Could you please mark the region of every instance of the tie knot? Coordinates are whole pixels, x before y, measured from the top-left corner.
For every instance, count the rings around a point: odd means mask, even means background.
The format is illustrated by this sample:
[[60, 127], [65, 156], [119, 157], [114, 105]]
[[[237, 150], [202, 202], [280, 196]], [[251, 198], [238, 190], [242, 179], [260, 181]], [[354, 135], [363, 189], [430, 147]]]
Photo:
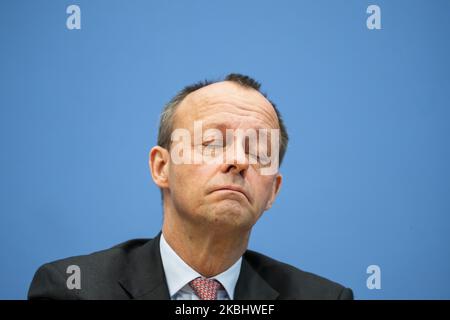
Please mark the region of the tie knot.
[[214, 279], [210, 279], [202, 278], [198, 277], [190, 282], [189, 284], [196, 294], [201, 300], [216, 300], [217, 298], [217, 291], [222, 288], [222, 285], [218, 281]]

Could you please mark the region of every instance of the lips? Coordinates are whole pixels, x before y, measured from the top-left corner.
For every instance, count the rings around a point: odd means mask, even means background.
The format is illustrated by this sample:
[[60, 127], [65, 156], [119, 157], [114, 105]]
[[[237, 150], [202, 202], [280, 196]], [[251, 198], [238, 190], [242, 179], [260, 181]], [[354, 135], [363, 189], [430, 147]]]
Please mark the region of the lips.
[[212, 191], [212, 192], [216, 191], [225, 190], [229, 190], [242, 193], [247, 199], [250, 203], [250, 198], [248, 194], [242, 187], [234, 185], [222, 185], [224, 186], [219, 186], [214, 188]]

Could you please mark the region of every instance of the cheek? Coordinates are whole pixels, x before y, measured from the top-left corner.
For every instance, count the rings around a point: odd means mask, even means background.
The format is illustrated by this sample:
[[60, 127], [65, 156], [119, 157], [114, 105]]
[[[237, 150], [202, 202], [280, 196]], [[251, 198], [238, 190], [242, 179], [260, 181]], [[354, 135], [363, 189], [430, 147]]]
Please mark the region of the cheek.
[[257, 205], [262, 208], [264, 208], [269, 200], [270, 200], [272, 193], [274, 179], [273, 177], [265, 176], [256, 176], [254, 180], [250, 184], [254, 186], [254, 193]]
[[169, 178], [169, 188], [171, 192], [175, 193], [184, 192], [191, 183], [190, 179], [192, 178], [193, 174], [191, 166], [185, 165], [172, 165], [170, 169]]
[[207, 166], [203, 165], [172, 165], [170, 169], [169, 178], [169, 187], [171, 191], [176, 192], [182, 192], [186, 194], [192, 194], [201, 193], [208, 180], [211, 173], [211, 168]]

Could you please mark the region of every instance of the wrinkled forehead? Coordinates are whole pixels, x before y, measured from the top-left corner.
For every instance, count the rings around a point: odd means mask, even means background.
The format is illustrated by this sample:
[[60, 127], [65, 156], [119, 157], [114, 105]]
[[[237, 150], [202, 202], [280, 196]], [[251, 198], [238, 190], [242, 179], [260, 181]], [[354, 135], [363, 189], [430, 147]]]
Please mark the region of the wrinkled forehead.
[[254, 89], [244, 87], [229, 81], [225, 81], [209, 85], [189, 94], [177, 108], [175, 119], [175, 127], [191, 127], [190, 123], [197, 121], [203, 121], [205, 125], [218, 126], [225, 126], [231, 128], [279, 128], [277, 115], [272, 105], [261, 93]]

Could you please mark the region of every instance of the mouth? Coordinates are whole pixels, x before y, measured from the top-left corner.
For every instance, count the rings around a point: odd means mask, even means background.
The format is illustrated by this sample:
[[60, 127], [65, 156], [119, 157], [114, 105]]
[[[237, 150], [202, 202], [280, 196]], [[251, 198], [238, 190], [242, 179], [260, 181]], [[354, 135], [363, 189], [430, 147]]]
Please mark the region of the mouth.
[[220, 191], [231, 192], [239, 193], [246, 197], [247, 201], [251, 202], [250, 201], [250, 198], [247, 193], [242, 187], [233, 185], [224, 185], [226, 186], [222, 186], [215, 188], [214, 188], [212, 192]]

